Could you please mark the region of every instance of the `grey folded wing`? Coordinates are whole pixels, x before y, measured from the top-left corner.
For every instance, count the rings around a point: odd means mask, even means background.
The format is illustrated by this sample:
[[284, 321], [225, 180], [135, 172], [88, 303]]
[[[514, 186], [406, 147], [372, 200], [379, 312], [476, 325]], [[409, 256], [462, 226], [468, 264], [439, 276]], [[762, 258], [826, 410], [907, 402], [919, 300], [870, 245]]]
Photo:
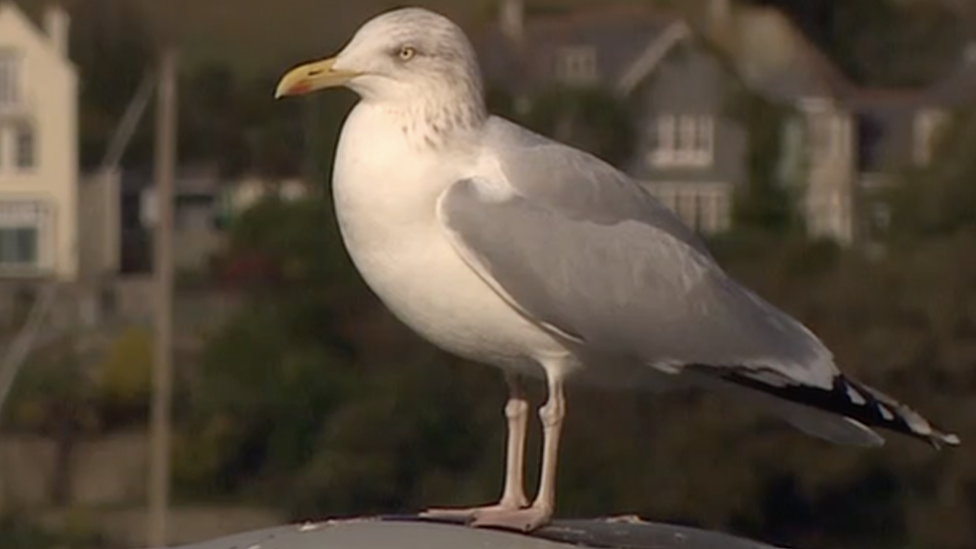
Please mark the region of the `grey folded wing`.
[[722, 271], [693, 232], [632, 179], [597, 158], [530, 133], [504, 121], [493, 120], [484, 144], [497, 161], [502, 175], [490, 174], [458, 181], [442, 195], [437, 214], [462, 257], [510, 303], [528, 317], [589, 352], [627, 357], [672, 373], [690, 365], [743, 370], [752, 378], [775, 384], [804, 384], [829, 387], [837, 371], [829, 351], [802, 325], [732, 280]]

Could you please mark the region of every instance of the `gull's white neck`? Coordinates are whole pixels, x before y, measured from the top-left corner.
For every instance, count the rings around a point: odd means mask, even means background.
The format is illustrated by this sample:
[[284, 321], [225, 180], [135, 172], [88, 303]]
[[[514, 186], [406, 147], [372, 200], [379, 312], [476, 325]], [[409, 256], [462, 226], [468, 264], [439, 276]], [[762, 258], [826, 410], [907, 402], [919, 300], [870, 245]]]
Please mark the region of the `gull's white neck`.
[[[347, 251], [368, 285], [394, 315], [427, 339], [450, 352], [472, 359], [498, 364], [522, 364], [524, 358], [536, 350], [559, 351], [552, 339], [538, 328], [532, 326], [493, 291], [461, 258], [437, 217], [437, 204], [444, 191], [457, 180], [479, 174], [484, 152], [477, 127], [461, 126], [449, 109], [420, 120], [413, 116], [427, 107], [419, 103], [395, 106], [366, 100], [355, 107], [343, 127], [335, 162], [333, 188], [337, 217]], [[428, 136], [444, 136], [428, 143]]]
[[480, 145], [480, 130], [485, 121], [483, 108], [472, 109], [458, 102], [438, 103], [436, 97], [420, 97], [415, 100], [392, 102], [364, 99], [352, 110], [343, 127], [336, 154], [333, 181], [333, 189], [338, 218], [348, 245], [353, 246], [390, 228], [389, 238], [398, 238], [395, 227], [404, 228], [414, 224], [431, 222], [438, 197], [451, 183], [469, 175], [476, 162]]
[[469, 84], [456, 83], [452, 85], [430, 82], [424, 88], [401, 93], [391, 97], [366, 93], [357, 108], [381, 113], [387, 120], [381, 121], [378, 116], [370, 129], [379, 132], [383, 126], [399, 129], [411, 145], [420, 151], [424, 148], [443, 149], [447, 147], [464, 146], [477, 137], [487, 117], [486, 110], [479, 86], [473, 83]]

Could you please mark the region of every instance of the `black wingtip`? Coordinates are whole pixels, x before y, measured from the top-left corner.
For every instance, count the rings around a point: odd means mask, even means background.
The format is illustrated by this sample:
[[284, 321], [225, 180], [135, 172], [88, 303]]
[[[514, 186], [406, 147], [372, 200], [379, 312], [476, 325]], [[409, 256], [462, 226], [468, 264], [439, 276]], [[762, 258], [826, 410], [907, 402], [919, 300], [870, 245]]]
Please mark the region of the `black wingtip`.
[[773, 385], [748, 376], [745, 368], [739, 371], [725, 369], [720, 376], [727, 381], [796, 403], [850, 418], [870, 427], [876, 427], [899, 433], [926, 442], [938, 450], [945, 446], [958, 446], [961, 442], [957, 435], [943, 432], [909, 407], [875, 389], [842, 375], [836, 376], [830, 388], [793, 384]]
[[840, 375], [837, 380], [846, 385], [845, 391], [852, 389], [867, 397], [867, 401], [864, 406], [872, 408], [878, 412], [876, 418], [867, 417], [861, 420], [870, 425], [884, 428], [924, 440], [937, 450], [941, 450], [943, 446], [958, 446], [961, 442], [957, 435], [944, 432], [913, 409], [889, 396], [873, 388]]
[[953, 447], [959, 446], [961, 442], [960, 438], [955, 434], [949, 433], [942, 433], [934, 430], [932, 434], [929, 438], [929, 442], [935, 450], [942, 450], [943, 445]]

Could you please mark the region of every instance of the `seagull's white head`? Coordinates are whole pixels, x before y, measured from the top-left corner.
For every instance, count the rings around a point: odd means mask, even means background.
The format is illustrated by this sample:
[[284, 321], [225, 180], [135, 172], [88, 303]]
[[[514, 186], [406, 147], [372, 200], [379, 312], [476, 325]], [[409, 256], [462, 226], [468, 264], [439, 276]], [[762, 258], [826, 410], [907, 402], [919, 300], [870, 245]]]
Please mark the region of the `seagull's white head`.
[[427, 104], [445, 107], [463, 103], [478, 116], [484, 117], [484, 104], [480, 71], [474, 49], [463, 31], [446, 17], [422, 8], [402, 8], [376, 16], [361, 27], [346, 46], [334, 57], [298, 66], [286, 73], [278, 83], [275, 97], [305, 94], [319, 89], [342, 86], [352, 89], [366, 101], [402, 106]]

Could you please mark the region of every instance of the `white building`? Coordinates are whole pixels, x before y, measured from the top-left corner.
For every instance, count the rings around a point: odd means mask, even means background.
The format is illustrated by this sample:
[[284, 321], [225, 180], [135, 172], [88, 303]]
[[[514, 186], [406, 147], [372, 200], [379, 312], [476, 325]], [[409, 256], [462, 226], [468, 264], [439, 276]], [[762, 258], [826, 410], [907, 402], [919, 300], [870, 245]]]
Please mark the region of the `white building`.
[[79, 269], [78, 222], [78, 133], [77, 126], [78, 80], [76, 69], [68, 55], [69, 17], [63, 9], [50, 6], [43, 16], [43, 29], [39, 27], [12, 3], [0, 0], [0, 278], [54, 278], [67, 281], [77, 278]]

